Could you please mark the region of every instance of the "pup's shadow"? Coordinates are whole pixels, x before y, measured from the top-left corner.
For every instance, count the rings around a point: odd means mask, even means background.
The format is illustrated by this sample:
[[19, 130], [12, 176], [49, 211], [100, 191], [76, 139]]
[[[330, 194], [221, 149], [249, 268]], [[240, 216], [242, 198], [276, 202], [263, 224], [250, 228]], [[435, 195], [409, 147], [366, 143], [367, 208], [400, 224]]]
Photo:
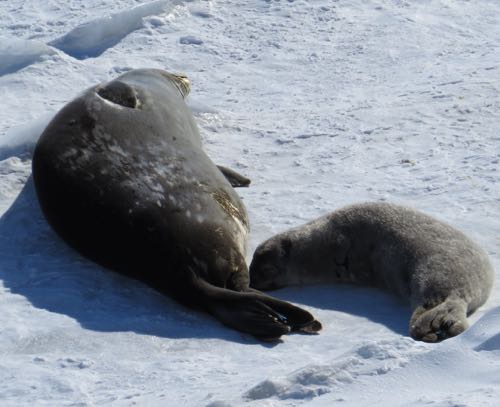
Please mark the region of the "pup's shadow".
[[[83, 328], [105, 332], [115, 332], [132, 331], [137, 333], [169, 338], [217, 338], [247, 344], [261, 344], [252, 337], [239, 333], [223, 326], [207, 314], [199, 313], [186, 308], [139, 282], [109, 271], [84, 258], [64, 243], [52, 230], [44, 218], [35, 193], [31, 176], [13, 204], [0, 219], [0, 279], [11, 293], [23, 295], [33, 306], [53, 312], [63, 314], [75, 319]], [[274, 346], [266, 343], [262, 346]]]
[[363, 317], [371, 321], [384, 325], [395, 333], [406, 336], [408, 335], [408, 326], [411, 313], [410, 306], [396, 296], [377, 288], [352, 285], [350, 284], [338, 284], [336, 285], [298, 287], [290, 287], [277, 291], [271, 292], [270, 294], [284, 300], [300, 304], [311, 306], [315, 308], [333, 310]]

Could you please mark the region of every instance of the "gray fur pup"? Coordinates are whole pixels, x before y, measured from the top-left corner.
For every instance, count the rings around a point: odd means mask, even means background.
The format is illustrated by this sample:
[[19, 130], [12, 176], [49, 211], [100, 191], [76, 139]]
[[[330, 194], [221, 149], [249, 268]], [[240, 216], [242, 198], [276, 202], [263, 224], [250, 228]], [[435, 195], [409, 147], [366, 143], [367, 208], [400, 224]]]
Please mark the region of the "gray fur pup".
[[409, 333], [414, 339], [429, 342], [436, 342], [460, 334], [468, 327], [467, 316], [471, 314], [487, 300], [492, 287], [494, 273], [486, 253], [461, 232], [446, 224], [416, 210], [387, 203], [362, 203], [348, 206], [306, 224], [279, 234], [262, 243], [256, 250], [250, 267], [251, 287], [262, 290], [275, 289], [289, 285], [336, 283], [355, 283], [385, 288], [410, 301], [413, 313], [410, 320]]

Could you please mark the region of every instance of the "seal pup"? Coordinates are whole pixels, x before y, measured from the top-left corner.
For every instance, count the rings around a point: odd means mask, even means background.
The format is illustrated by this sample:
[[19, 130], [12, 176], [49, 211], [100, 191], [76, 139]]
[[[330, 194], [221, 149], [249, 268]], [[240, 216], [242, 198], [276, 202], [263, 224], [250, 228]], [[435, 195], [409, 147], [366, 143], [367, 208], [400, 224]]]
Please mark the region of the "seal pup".
[[415, 210], [387, 203], [362, 203], [348, 206], [306, 224], [279, 234], [260, 244], [255, 251], [250, 267], [251, 286], [263, 290], [275, 289], [288, 285], [334, 283], [353, 283], [383, 287], [410, 301], [413, 313], [410, 320], [409, 333], [414, 339], [430, 342], [436, 342], [459, 334], [468, 327], [467, 317], [486, 301], [492, 288], [493, 270], [486, 253], [461, 232], [442, 222]]
[[227, 326], [263, 339], [275, 339], [290, 331], [315, 332], [322, 327], [307, 311], [249, 288], [248, 268], [245, 262], [246, 245], [249, 228], [245, 207], [231, 185], [248, 186], [248, 179], [225, 167], [217, 167], [203, 151], [201, 139], [195, 120], [184, 100], [190, 89], [188, 78], [152, 68], [130, 71], [110, 82], [91, 87], [64, 107], [47, 126], [36, 145], [32, 164], [35, 187], [43, 213], [56, 232], [69, 244], [84, 255], [108, 268], [142, 281], [186, 305], [210, 313]]

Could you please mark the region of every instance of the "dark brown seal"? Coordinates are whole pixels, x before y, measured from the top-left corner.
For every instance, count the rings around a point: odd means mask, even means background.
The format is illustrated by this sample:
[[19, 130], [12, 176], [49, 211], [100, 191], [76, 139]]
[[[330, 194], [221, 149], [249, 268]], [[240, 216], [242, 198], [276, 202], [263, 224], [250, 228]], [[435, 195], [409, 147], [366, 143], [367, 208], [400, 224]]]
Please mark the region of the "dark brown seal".
[[159, 70], [133, 70], [108, 83], [92, 87], [63, 108], [46, 128], [37, 144], [33, 159], [33, 173], [36, 190], [43, 211], [48, 221], [63, 239], [79, 251], [100, 264], [126, 275], [140, 280], [187, 305], [210, 313], [228, 326], [261, 338], [276, 338], [292, 330], [311, 332], [319, 330], [321, 326], [307, 311], [249, 288], [249, 279], [245, 256], [247, 237], [249, 228], [246, 210], [231, 184], [238, 186], [248, 185], [249, 180], [229, 169], [216, 166], [204, 152], [196, 123], [184, 100], [189, 90], [189, 83], [186, 77]]

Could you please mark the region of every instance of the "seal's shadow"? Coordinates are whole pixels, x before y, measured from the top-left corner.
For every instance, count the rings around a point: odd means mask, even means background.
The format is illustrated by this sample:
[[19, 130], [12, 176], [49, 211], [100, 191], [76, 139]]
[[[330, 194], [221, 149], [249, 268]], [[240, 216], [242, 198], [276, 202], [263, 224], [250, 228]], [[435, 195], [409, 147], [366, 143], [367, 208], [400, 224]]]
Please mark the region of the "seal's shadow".
[[391, 330], [398, 334], [408, 336], [408, 326], [411, 313], [410, 306], [397, 297], [380, 289], [369, 287], [359, 286], [348, 284], [324, 285], [322, 286], [292, 287], [272, 292], [269, 294], [284, 300], [321, 309], [333, 310], [363, 317], [371, 321], [384, 325]]
[[[138, 333], [169, 338], [219, 338], [242, 343], [257, 343], [253, 338], [224, 327], [207, 314], [198, 313], [186, 308], [139, 282], [109, 271], [84, 258], [65, 244], [52, 230], [42, 215], [34, 189], [31, 176], [11, 207], [0, 219], [0, 278], [12, 293], [21, 295], [28, 299], [35, 307], [66, 315], [78, 321], [84, 328], [106, 332], [131, 331]], [[295, 303], [303, 304], [322, 309], [331, 309], [362, 316], [385, 325], [396, 332], [406, 336], [409, 316], [409, 308], [390, 295], [376, 289], [343, 285], [334, 286], [298, 287], [272, 292], [273, 296]]]
[[169, 338], [219, 338], [242, 343], [258, 343], [255, 339], [224, 327], [209, 315], [193, 311], [180, 305], [143, 284], [107, 270], [88, 260], [66, 245], [52, 230], [44, 218], [35, 193], [31, 176], [13, 204], [0, 219], [0, 279], [11, 293], [23, 295], [35, 307], [66, 315], [77, 320], [80, 325], [88, 329], [105, 332], [126, 331]]

